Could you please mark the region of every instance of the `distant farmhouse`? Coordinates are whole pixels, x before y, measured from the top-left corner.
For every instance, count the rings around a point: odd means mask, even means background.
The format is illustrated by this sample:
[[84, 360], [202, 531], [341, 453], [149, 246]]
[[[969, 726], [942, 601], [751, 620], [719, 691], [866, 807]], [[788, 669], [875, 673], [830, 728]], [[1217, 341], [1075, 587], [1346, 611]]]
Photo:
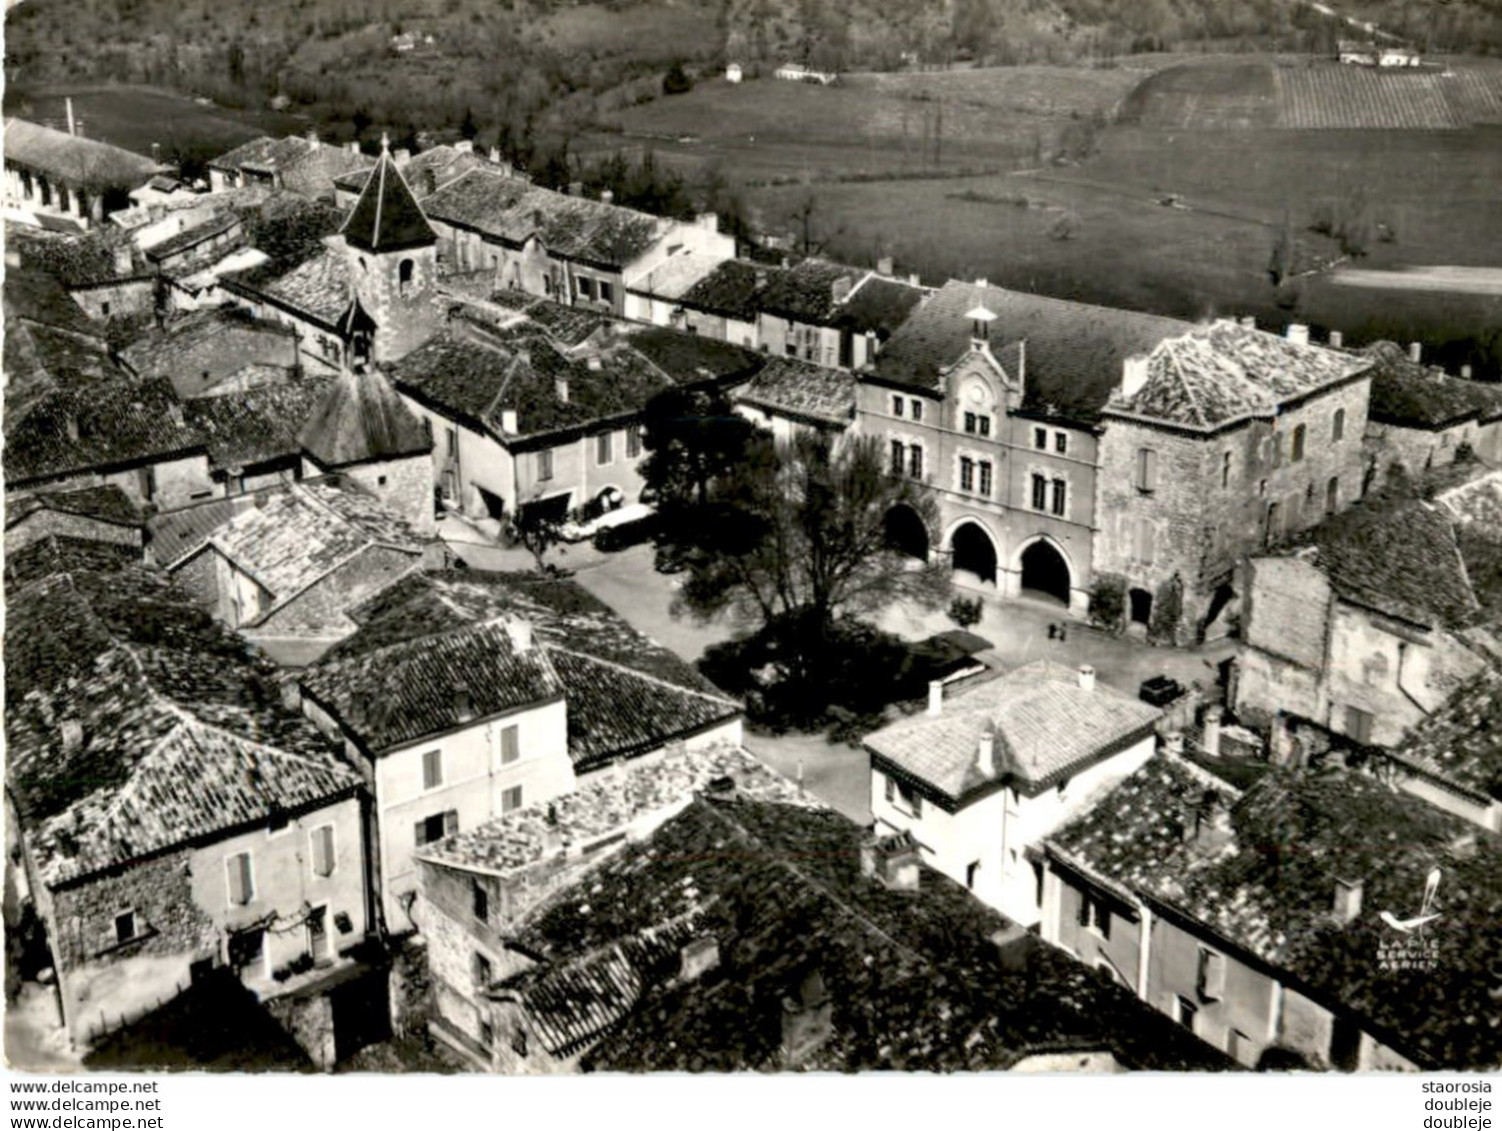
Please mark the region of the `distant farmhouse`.
[[1422, 62], [1422, 55], [1416, 48], [1397, 44], [1379, 44], [1374, 41], [1350, 40], [1340, 40], [1337, 46], [1337, 57], [1342, 64], [1388, 68], [1393, 67], [1419, 67]]
[[833, 85], [838, 82], [838, 76], [835, 72], [818, 71], [796, 64], [789, 63], [778, 68], [775, 73], [776, 78], [789, 81], [816, 83], [822, 85]]

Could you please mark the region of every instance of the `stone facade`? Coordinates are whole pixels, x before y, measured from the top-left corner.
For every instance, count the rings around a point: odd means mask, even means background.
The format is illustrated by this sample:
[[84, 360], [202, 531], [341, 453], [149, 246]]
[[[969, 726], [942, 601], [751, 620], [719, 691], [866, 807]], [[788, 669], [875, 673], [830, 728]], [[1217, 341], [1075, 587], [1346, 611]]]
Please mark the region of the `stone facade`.
[[1241, 575], [1245, 597], [1244, 642], [1238, 656], [1232, 703], [1240, 719], [1252, 725], [1270, 728], [1280, 713], [1296, 715], [1365, 744], [1391, 746], [1482, 668], [1484, 662], [1456, 636], [1441, 628], [1425, 629], [1341, 600], [1314, 564], [1294, 558], [1250, 559]]
[[[1129, 587], [1160, 601], [1173, 578], [1182, 585], [1182, 614], [1176, 624], [1163, 626], [1163, 639], [1184, 645], [1204, 638], [1229, 608], [1234, 613], [1233, 571], [1243, 556], [1287, 539], [1360, 498], [1369, 380], [1358, 378], [1283, 407], [1272, 420], [1243, 420], [1214, 433], [1108, 413], [1101, 442], [1096, 511], [1103, 516], [1095, 541], [1095, 568], [1124, 576]], [[1151, 452], [1157, 470], [1151, 486], [1141, 483], [1142, 452]]]
[[346, 246], [347, 277], [356, 299], [376, 323], [373, 360], [379, 363], [398, 359], [428, 340], [438, 327], [439, 313], [435, 302], [438, 274], [436, 248], [430, 245], [381, 254]]
[[[882, 384], [866, 375], [857, 389], [857, 432], [880, 437], [889, 453], [902, 443], [910, 474], [912, 448], [922, 450], [923, 477], [933, 488], [939, 501], [941, 529], [929, 532], [930, 548], [951, 557], [960, 581], [1009, 598], [1036, 591], [1067, 602], [1070, 612], [1084, 615], [1094, 568], [1097, 436], [1088, 429], [1018, 415], [1024, 388], [979, 344], [948, 375], [938, 396]], [[1039, 495], [1035, 477], [1043, 484]]]
[[[342, 467], [340, 473], [356, 482], [374, 496], [390, 511], [399, 516], [415, 530], [424, 535], [433, 535], [436, 531], [434, 462], [430, 455], [424, 453], [397, 459], [389, 459]], [[304, 475], [317, 474], [315, 470], [305, 466]]]

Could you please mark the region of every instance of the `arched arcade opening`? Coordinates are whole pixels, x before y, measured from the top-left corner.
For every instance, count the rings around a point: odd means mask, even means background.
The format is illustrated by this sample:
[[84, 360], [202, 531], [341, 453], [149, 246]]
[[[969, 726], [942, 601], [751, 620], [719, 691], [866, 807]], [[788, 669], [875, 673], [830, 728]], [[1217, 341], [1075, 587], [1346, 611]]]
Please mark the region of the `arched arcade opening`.
[[997, 580], [998, 560], [994, 544], [985, 530], [976, 522], [965, 522], [956, 529], [950, 538], [953, 570], [970, 574], [983, 583], [995, 584]]
[[1067, 561], [1057, 547], [1046, 539], [1039, 539], [1024, 549], [1020, 557], [1021, 587], [1024, 595], [1056, 600], [1069, 606], [1071, 593], [1071, 574]]
[[911, 558], [926, 561], [929, 554], [929, 533], [920, 516], [909, 506], [898, 504], [887, 511], [883, 521], [885, 542], [888, 548]]

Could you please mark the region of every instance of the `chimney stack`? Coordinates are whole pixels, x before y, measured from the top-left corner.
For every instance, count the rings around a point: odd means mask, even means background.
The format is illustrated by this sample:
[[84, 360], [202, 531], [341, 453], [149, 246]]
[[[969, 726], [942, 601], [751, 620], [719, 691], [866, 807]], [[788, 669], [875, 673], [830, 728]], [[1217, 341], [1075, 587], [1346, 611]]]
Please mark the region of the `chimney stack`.
[[1201, 746], [1205, 753], [1211, 757], [1218, 757], [1220, 753], [1220, 745], [1222, 722], [1221, 710], [1217, 705], [1207, 708], [1203, 721], [1202, 728]]
[[475, 711], [473, 697], [468, 688], [461, 687], [454, 690], [454, 705], [457, 721], [461, 723], [467, 723], [475, 717]]
[[1409, 344], [1408, 351], [1410, 361], [1416, 364], [1421, 362], [1422, 358], [1422, 343], [1415, 341]]
[[316, 128], [310, 127], [306, 135], [306, 139], [311, 149], [318, 149], [321, 143]]
[[1459, 372], [1459, 376], [1463, 379], [1469, 380], [1473, 378], [1473, 368], [1471, 364], [1465, 363], [1460, 366]]
[[1328, 343], [1331, 348], [1339, 349], [1343, 347], [1343, 332], [1339, 330], [1330, 330], [1328, 337]]
[[1123, 362], [1123, 376], [1121, 388], [1122, 398], [1129, 400], [1135, 396], [1146, 383], [1149, 375], [1149, 359], [1144, 356], [1127, 357]]
[[573, 181], [568, 184], [567, 189], [568, 195], [575, 197], [582, 197], [584, 194], [584, 186], [582, 181]]
[[713, 935], [698, 937], [685, 944], [680, 953], [681, 962], [680, 971], [680, 978], [685, 981], [695, 980], [719, 965], [720, 957], [718, 941]]
[[76, 136], [76, 125], [71, 96], [65, 99], [65, 105], [67, 125], [67, 129], [70, 136]]
[[1242, 316], [1239, 321], [1240, 327], [1247, 329], [1256, 329], [1256, 319], [1252, 316]]
[[472, 139], [462, 139], [453, 143], [453, 148], [457, 153], [472, 154], [474, 148]]
[[283, 705], [287, 710], [295, 712], [300, 711], [302, 702], [302, 693], [300, 683], [295, 679], [287, 679], [280, 685], [281, 700]]
[[561, 403], [565, 404], [569, 403], [569, 384], [567, 378], [559, 376], [555, 382], [555, 389], [557, 400]]
[[152, 142], [150, 146], [152, 161], [157, 164], [161, 164], [161, 145], [157, 142]]
[[501, 152], [497, 146], [491, 146], [489, 153], [489, 160], [494, 164], [498, 165], [502, 163], [502, 156]]
[[1309, 345], [1310, 329], [1307, 324], [1295, 323], [1289, 323], [1286, 332], [1286, 337], [1289, 342], [1298, 345]]
[[76, 414], [70, 411], [66, 415], [64, 419], [64, 426], [65, 432], [70, 442], [77, 443], [80, 439], [80, 425]]
[[1096, 680], [1096, 672], [1092, 665], [1083, 665], [1078, 670], [1078, 685], [1082, 690], [1090, 692], [1095, 690]]
[[695, 223], [702, 229], [712, 233], [718, 232], [718, 215], [714, 212], [706, 212], [698, 214], [695, 218]]
[[785, 1063], [790, 1066], [797, 1065], [819, 1050], [833, 1034], [832, 1004], [823, 978], [816, 970], [805, 976], [796, 995], [784, 996], [782, 1011], [782, 1051]]
[[514, 435], [518, 434], [518, 427], [517, 414], [514, 409], [503, 409], [501, 414], [502, 432], [507, 435]]
[[927, 715], [931, 717], [940, 715], [942, 711], [944, 686], [941, 680], [931, 680], [928, 686], [928, 698]]
[[404, 167], [409, 163], [412, 157], [412, 153], [410, 149], [404, 148], [399, 148], [393, 151], [393, 157], [398, 167]]
[[80, 750], [83, 744], [83, 730], [80, 722], [72, 719], [64, 719], [59, 725], [61, 742], [64, 751], [71, 754]]
[[347, 147], [350, 154], [357, 155], [360, 153], [360, 146], [358, 140], [353, 140], [349, 142]]
[[976, 763], [976, 768], [983, 777], [989, 778], [995, 776], [996, 771], [995, 760], [995, 737], [994, 732], [988, 731], [979, 739]]
[[131, 247], [127, 244], [122, 244], [114, 249], [113, 257], [114, 261], [114, 269], [117, 276], [128, 276], [134, 269], [134, 265]]
[[605, 204], [612, 204], [614, 199], [614, 194], [612, 189], [602, 189], [600, 195], [600, 201]]
[[1337, 921], [1343, 925], [1353, 922], [1361, 914], [1363, 893], [1363, 880], [1349, 880], [1337, 878], [1335, 884], [1333, 911]]
[[975, 285], [978, 289], [985, 290], [988, 286], [988, 280], [983, 277], [975, 279]]
[[860, 844], [860, 864], [862, 875], [874, 879], [890, 890], [915, 892], [919, 889], [921, 854], [911, 832], [906, 831], [883, 836], [869, 834]]
[[505, 623], [507, 633], [515, 650], [519, 652], [526, 652], [531, 649], [533, 642], [533, 632], [531, 622], [521, 618], [508, 619]]
[[884, 256], [877, 259], [876, 270], [878, 274], [884, 277], [891, 277], [894, 273], [895, 264], [893, 256]]

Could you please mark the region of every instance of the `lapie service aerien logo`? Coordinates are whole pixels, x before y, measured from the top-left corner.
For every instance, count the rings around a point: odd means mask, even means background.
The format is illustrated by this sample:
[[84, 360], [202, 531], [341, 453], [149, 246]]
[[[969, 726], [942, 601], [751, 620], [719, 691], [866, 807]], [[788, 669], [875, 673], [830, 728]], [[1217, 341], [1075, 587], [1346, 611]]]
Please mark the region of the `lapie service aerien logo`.
[[1379, 967], [1389, 971], [1431, 970], [1437, 965], [1438, 941], [1427, 937], [1428, 926], [1441, 917], [1434, 909], [1436, 896], [1442, 877], [1441, 869], [1435, 867], [1427, 877], [1421, 903], [1416, 914], [1401, 919], [1388, 910], [1379, 911], [1379, 918], [1396, 935], [1383, 938], [1378, 945]]

